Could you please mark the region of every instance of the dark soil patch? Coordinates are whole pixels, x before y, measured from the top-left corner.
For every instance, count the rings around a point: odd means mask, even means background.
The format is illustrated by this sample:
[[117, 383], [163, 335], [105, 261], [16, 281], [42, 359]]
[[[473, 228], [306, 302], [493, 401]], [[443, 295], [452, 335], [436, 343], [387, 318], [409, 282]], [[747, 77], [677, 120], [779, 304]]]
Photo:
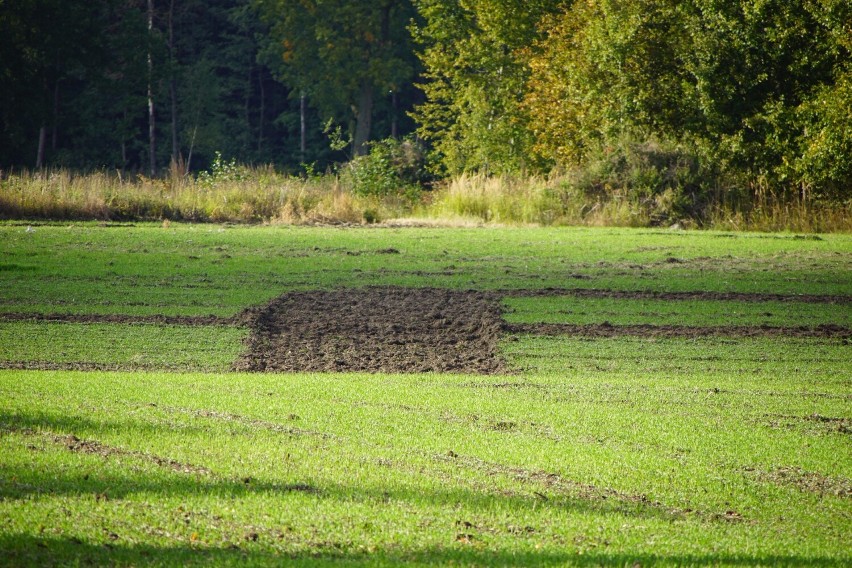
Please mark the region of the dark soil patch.
[[173, 315], [175, 316], [157, 315], [92, 314], [70, 314], [50, 313], [46, 314], [12, 312], [8, 313], [0, 313], [0, 321], [23, 321], [64, 323], [129, 324], [177, 325], [196, 326], [221, 325], [225, 326], [246, 324], [246, 317], [243, 313], [232, 317], [224, 317], [211, 315], [199, 316]]
[[503, 331], [499, 297], [488, 293], [425, 288], [413, 289], [385, 287], [289, 293], [274, 300], [256, 314], [256, 322], [249, 338], [247, 352], [235, 365], [235, 370], [254, 371], [337, 371], [497, 373], [505, 372], [505, 364], [498, 354], [498, 342]]
[[836, 325], [828, 324], [811, 327], [737, 326], [721, 326], [701, 327], [670, 325], [639, 324], [633, 325], [614, 325], [606, 323], [596, 324], [543, 324], [507, 324], [504, 328], [514, 333], [557, 336], [562, 335], [569, 335], [591, 337], [615, 337], [626, 336], [649, 337], [707, 337], [714, 336], [737, 337], [791, 337], [814, 338], [852, 338], [852, 329]]
[[633, 291], [598, 289], [576, 289], [544, 288], [527, 290], [500, 290], [500, 295], [506, 297], [529, 297], [570, 296], [584, 298], [632, 299], [657, 300], [692, 300], [758, 302], [772, 301], [781, 302], [818, 303], [852, 304], [852, 296], [838, 295], [790, 294], [728, 292], [689, 291], [675, 292], [641, 291]]

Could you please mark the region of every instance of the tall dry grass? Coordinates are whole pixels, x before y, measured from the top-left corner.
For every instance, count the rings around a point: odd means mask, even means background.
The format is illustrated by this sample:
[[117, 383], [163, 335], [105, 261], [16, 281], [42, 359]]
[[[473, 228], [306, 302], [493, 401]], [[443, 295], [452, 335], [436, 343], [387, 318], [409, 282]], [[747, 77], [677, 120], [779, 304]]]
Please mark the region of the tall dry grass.
[[608, 186], [590, 194], [565, 175], [557, 176], [464, 174], [443, 182], [414, 202], [399, 196], [362, 196], [353, 191], [348, 176], [331, 174], [303, 177], [282, 174], [269, 167], [249, 168], [232, 165], [210, 174], [188, 177], [175, 169], [163, 178], [153, 179], [140, 175], [130, 177], [107, 171], [79, 174], [64, 170], [0, 174], [0, 218], [12, 219], [97, 220], [171, 220], [217, 222], [308, 224], [319, 223], [364, 223], [416, 218], [432, 223], [475, 223], [595, 226], [668, 226], [676, 223], [682, 227], [749, 231], [852, 232], [852, 199], [842, 203], [827, 203], [799, 196], [786, 197], [759, 190], [754, 197], [729, 199], [723, 191], [705, 205], [701, 217], [673, 215], [672, 203], [678, 197], [666, 191], [651, 197], [640, 197], [621, 188]]
[[761, 187], [748, 199], [728, 199], [723, 195], [709, 206], [706, 224], [713, 229], [732, 231], [751, 231], [772, 232], [785, 231], [811, 233], [852, 232], [852, 199], [848, 199], [844, 202], [825, 201], [800, 194], [788, 195], [781, 195]]
[[852, 199], [842, 202], [829, 202], [797, 195], [789, 196], [759, 190], [747, 198], [729, 199], [724, 191], [707, 197], [699, 215], [681, 214], [675, 204], [679, 198], [671, 189], [652, 196], [638, 196], [624, 188], [607, 186], [592, 194], [577, 186], [572, 176], [564, 174], [550, 177], [517, 175], [489, 176], [478, 174], [465, 174], [447, 181], [434, 192], [428, 204], [418, 212], [425, 216], [440, 219], [472, 220], [487, 223], [587, 226], [615, 226], [638, 227], [679, 225], [684, 228], [771, 232], [782, 231], [814, 233], [819, 232], [852, 232]]
[[278, 173], [272, 168], [242, 168], [227, 175], [186, 176], [174, 171], [165, 177], [152, 179], [142, 175], [127, 177], [118, 172], [101, 172], [78, 174], [65, 170], [49, 170], [38, 172], [22, 172], [0, 177], [0, 218], [11, 218], [123, 220], [177, 220], [201, 222], [238, 222], [245, 223], [276, 222], [297, 224], [324, 222], [349, 223], [370, 222], [404, 215], [404, 207], [395, 199], [382, 199], [358, 196], [349, 191], [337, 176], [328, 175], [305, 178]]
[[606, 200], [590, 198], [563, 184], [563, 179], [558, 177], [514, 175], [488, 176], [481, 174], [463, 174], [448, 181], [435, 192], [428, 206], [422, 211], [426, 216], [440, 218], [476, 219], [480, 221], [509, 224], [572, 225], [599, 226], [648, 226], [651, 220], [646, 210], [615, 192]]

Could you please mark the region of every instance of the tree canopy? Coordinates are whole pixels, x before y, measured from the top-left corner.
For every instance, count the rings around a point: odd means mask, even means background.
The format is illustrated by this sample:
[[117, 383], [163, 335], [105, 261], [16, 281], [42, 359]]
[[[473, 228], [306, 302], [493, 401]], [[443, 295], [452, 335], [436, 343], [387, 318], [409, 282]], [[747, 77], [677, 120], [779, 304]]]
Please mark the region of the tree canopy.
[[[302, 162], [324, 164], [367, 152], [369, 141], [414, 134], [428, 145], [433, 170], [447, 175], [472, 170], [495, 173], [577, 167], [624, 144], [654, 141], [676, 146], [718, 174], [734, 178], [745, 188], [770, 187], [846, 199], [852, 192], [852, 5], [846, 0], [101, 0], [92, 2], [45, 0], [0, 1], [0, 167], [62, 165], [79, 168], [110, 167], [142, 171], [151, 148], [162, 169], [172, 160], [185, 167], [205, 167], [219, 151], [228, 158], [295, 168]], [[330, 144], [326, 125], [337, 126], [351, 144], [345, 153]]]

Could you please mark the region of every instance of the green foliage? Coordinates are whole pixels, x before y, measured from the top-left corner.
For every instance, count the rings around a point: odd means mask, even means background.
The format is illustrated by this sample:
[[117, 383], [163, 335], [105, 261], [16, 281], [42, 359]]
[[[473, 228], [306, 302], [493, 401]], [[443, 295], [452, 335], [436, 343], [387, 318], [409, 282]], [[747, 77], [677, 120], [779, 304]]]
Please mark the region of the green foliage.
[[415, 115], [420, 125], [419, 133], [434, 144], [443, 171], [453, 173], [479, 169], [497, 174], [521, 169], [527, 161], [531, 137], [520, 108], [527, 72], [522, 50], [538, 36], [536, 25], [541, 16], [556, 9], [560, 3], [543, 0], [530, 1], [514, 0], [421, 0], [417, 4], [424, 23], [413, 26], [414, 37], [421, 49], [419, 55], [425, 68], [425, 80], [421, 85], [427, 100], [415, 110]]
[[794, 167], [807, 189], [822, 197], [847, 200], [852, 199], [852, 159], [852, 91], [852, 65], [840, 73], [835, 84], [818, 89], [813, 98], [805, 103], [798, 109], [805, 126], [800, 139], [801, 153]]
[[[89, 171], [100, 167], [135, 172], [147, 165], [149, 144], [147, 107], [148, 59], [151, 55], [157, 162], [161, 175], [174, 156], [177, 167], [198, 171], [209, 167], [216, 151], [247, 164], [269, 164], [294, 168], [304, 161], [318, 162], [321, 169], [344, 156], [330, 151], [321, 130], [326, 102], [340, 94], [341, 74], [311, 75], [309, 89], [294, 81], [280, 82], [273, 75], [282, 76], [281, 43], [257, 9], [254, 0], [190, 0], [153, 2], [153, 31], [147, 30], [147, 3], [138, 1], [64, 2], [56, 0], [4, 1], [0, 14], [0, 130], [0, 168], [34, 167], [41, 128], [45, 128], [44, 165]], [[416, 95], [411, 80], [417, 66], [404, 26], [413, 14], [407, 2], [391, 2], [390, 41], [373, 43], [368, 56], [373, 75], [394, 80], [394, 85], [379, 81], [374, 94], [375, 115], [373, 129], [379, 136], [410, 133], [414, 126], [405, 115]], [[362, 18], [348, 23], [350, 32], [378, 33], [380, 22]], [[299, 96], [303, 92], [310, 92], [305, 109], [305, 151], [300, 150], [301, 112]], [[378, 63], [388, 52], [406, 64], [392, 69]], [[348, 127], [351, 112], [348, 106], [334, 108]], [[351, 15], [355, 3], [340, 3]], [[341, 45], [334, 57], [346, 54], [347, 45]], [[347, 70], [361, 75], [363, 69]]]
[[370, 139], [374, 106], [384, 93], [401, 91], [412, 80], [416, 66], [411, 47], [407, 24], [416, 15], [409, 0], [386, 0], [379, 2], [368, 0], [254, 0], [254, 4], [270, 28], [270, 41], [266, 49], [266, 55], [279, 77], [299, 93], [305, 93], [326, 120], [333, 119], [344, 124], [353, 124], [350, 133], [356, 154], [360, 153], [363, 145]]
[[[597, 1], [576, 3], [560, 15], [541, 21], [545, 36], [534, 45], [530, 61], [531, 75], [525, 102], [537, 140], [533, 150], [544, 163], [584, 164], [603, 149], [614, 145], [627, 132], [645, 132], [647, 137], [686, 143], [702, 159], [703, 185], [722, 185], [723, 192], [738, 188], [723, 186], [735, 176], [751, 189], [769, 186], [780, 192], [796, 192], [803, 186], [827, 196], [848, 195], [848, 160], [842, 159], [849, 147], [847, 65], [850, 54], [848, 35], [848, 4], [777, 0], [755, 3], [736, 0], [625, 2]], [[722, 171], [729, 179], [719, 179]]]
[[418, 199], [423, 182], [427, 179], [424, 163], [424, 156], [422, 150], [415, 141], [409, 140], [401, 142], [391, 139], [369, 143], [369, 153], [355, 158], [348, 165], [348, 172], [351, 177], [352, 189], [356, 195], [380, 197], [398, 195], [413, 201]]
[[568, 170], [562, 185], [568, 192], [577, 192], [600, 203], [615, 198], [627, 201], [638, 210], [636, 214], [654, 224], [658, 224], [688, 219], [703, 224], [709, 215], [708, 207], [713, 203], [713, 187], [707, 181], [714, 178], [713, 174], [706, 171], [701, 156], [679, 145], [654, 141], [636, 142], [634, 138], [626, 135], [612, 141], [613, 145], [588, 154], [584, 166]]
[[240, 182], [249, 179], [251, 172], [243, 166], [237, 164], [236, 159], [233, 158], [229, 161], [225, 161], [222, 157], [221, 152], [216, 151], [214, 159], [209, 170], [200, 172], [196, 177], [197, 182], [203, 187], [211, 188], [217, 185], [224, 184], [231, 182]]

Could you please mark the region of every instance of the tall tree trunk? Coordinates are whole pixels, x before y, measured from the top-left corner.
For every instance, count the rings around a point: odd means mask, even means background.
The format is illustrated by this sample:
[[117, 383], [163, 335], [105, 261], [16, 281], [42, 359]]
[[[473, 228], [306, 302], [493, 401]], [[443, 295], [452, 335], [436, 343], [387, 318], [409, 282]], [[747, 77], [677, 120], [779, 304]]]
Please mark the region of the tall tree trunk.
[[306, 124], [306, 96], [303, 91], [300, 96], [300, 162], [305, 164], [306, 158], [307, 135]]
[[52, 127], [51, 148], [52, 152], [57, 151], [58, 141], [58, 126], [60, 98], [60, 81], [57, 79], [54, 86], [53, 111]]
[[157, 169], [156, 166], [156, 145], [155, 122], [153, 88], [153, 57], [152, 53], [153, 33], [153, 19], [154, 13], [153, 4], [153, 0], [147, 0], [148, 20], [148, 41], [149, 41], [147, 58], [148, 74], [147, 92], [149, 132], [149, 156], [150, 176], [155, 178]]
[[392, 91], [391, 95], [392, 99], [392, 108], [391, 131], [391, 136], [394, 140], [398, 138], [398, 97], [396, 91]]
[[355, 157], [367, 154], [367, 143], [370, 139], [370, 135], [372, 118], [373, 96], [373, 86], [368, 80], [364, 80], [361, 85], [356, 120], [355, 134], [353, 144], [353, 150]]
[[263, 68], [261, 66], [258, 71], [258, 82], [260, 99], [259, 104], [258, 129], [258, 143], [257, 150], [259, 159], [262, 151], [264, 130], [265, 100], [265, 93]]
[[178, 139], [177, 99], [176, 89], [175, 70], [174, 47], [174, 9], [175, 1], [171, 0], [169, 5], [168, 22], [168, 46], [170, 65], [170, 78], [169, 85], [171, 112], [172, 162], [176, 164], [179, 160], [180, 149]]
[[251, 99], [253, 84], [253, 75], [254, 67], [250, 61], [247, 67], [247, 73], [244, 96], [244, 106], [243, 110], [245, 126], [245, 140], [244, 145], [246, 152], [250, 148], [249, 144], [251, 139]]
[[41, 125], [39, 132], [39, 137], [37, 153], [36, 166], [37, 169], [42, 169], [44, 164], [44, 158], [46, 139], [46, 135], [47, 129], [46, 125]]
[[[125, 136], [122, 131], [121, 148], [122, 166], [123, 171], [127, 166], [127, 145]], [[124, 120], [122, 126], [122, 130], [124, 132], [124, 127], [127, 123], [128, 116], [128, 112], [126, 107], [123, 112], [123, 116]]]

